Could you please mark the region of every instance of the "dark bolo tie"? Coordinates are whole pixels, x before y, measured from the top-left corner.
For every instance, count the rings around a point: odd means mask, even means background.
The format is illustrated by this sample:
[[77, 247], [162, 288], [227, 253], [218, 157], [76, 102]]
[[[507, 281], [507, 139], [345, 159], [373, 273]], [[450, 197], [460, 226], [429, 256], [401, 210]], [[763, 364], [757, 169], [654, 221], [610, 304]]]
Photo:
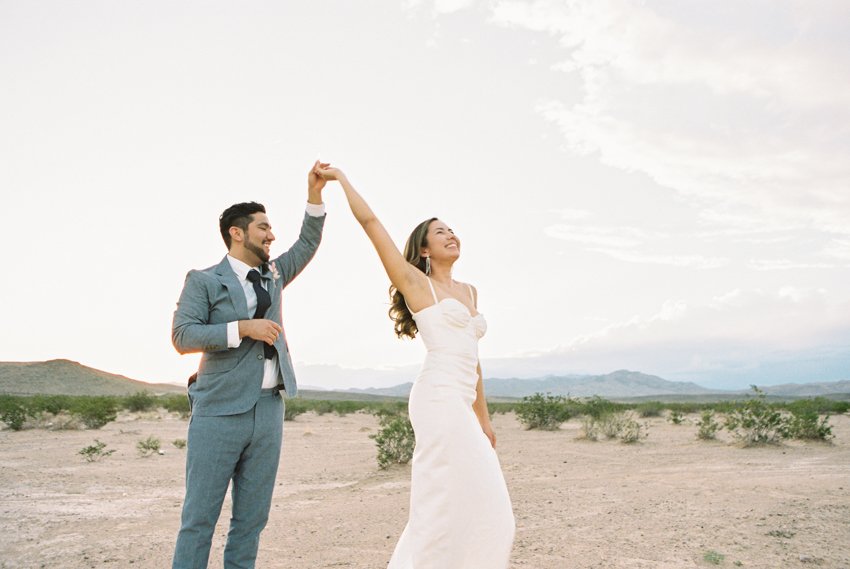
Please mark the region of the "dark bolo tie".
[[[268, 291], [263, 288], [261, 284], [261, 275], [257, 270], [251, 269], [247, 275], [247, 279], [251, 282], [257, 298], [257, 308], [253, 319], [264, 318], [265, 314], [271, 305], [271, 299]], [[263, 342], [265, 358], [270, 359], [276, 355], [276, 350], [273, 346]]]

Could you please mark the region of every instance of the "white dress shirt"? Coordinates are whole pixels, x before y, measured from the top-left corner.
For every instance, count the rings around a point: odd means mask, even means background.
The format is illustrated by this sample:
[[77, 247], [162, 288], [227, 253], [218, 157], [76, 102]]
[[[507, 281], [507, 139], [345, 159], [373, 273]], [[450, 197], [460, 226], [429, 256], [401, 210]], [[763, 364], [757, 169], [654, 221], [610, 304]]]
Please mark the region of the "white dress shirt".
[[[228, 254], [227, 258], [243, 289], [245, 296], [249, 315], [254, 315], [257, 305], [257, 297], [252, 284], [247, 278], [248, 272], [254, 268], [259, 271], [259, 267], [252, 267], [240, 260], [233, 257]], [[279, 367], [277, 354], [273, 358], [264, 360], [264, 370], [262, 388], [266, 389], [276, 387], [278, 383]], [[227, 332], [228, 348], [238, 348], [243, 340], [239, 336], [238, 321], [232, 321], [227, 324]], [[311, 216], [318, 217], [325, 215], [325, 204], [306, 204], [306, 213]], [[267, 288], [265, 282], [261, 280], [262, 287]]]

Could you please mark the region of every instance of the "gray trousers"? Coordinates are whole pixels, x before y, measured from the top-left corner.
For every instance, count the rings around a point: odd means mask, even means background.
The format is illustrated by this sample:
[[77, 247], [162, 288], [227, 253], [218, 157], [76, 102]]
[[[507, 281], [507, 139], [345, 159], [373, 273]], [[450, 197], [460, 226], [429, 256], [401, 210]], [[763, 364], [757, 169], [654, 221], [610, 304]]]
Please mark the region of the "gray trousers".
[[224, 569], [254, 569], [259, 543], [259, 536], [268, 519], [281, 451], [284, 403], [278, 391], [264, 389], [260, 398], [252, 409], [242, 414], [222, 416], [192, 416], [189, 426], [186, 466], [186, 486], [181, 525], [177, 540], [172, 569], [203, 569], [207, 567], [213, 533], [219, 517], [228, 486], [232, 482], [232, 512], [224, 555]]

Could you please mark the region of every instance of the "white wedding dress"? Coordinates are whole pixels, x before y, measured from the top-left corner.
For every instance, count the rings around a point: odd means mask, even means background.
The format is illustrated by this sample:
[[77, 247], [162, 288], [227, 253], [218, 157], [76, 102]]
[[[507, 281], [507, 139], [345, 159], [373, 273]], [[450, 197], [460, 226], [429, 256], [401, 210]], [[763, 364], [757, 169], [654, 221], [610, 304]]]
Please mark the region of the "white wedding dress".
[[429, 278], [435, 304], [412, 314], [427, 350], [426, 360], [410, 392], [409, 413], [417, 439], [413, 456], [409, 520], [394, 551], [387, 569], [507, 569], [515, 530], [515, 524], [510, 499], [498, 459], [472, 408], [476, 395], [478, 355], [478, 341], [486, 332], [486, 323], [482, 314], [473, 315], [463, 303], [453, 298], [438, 300]]

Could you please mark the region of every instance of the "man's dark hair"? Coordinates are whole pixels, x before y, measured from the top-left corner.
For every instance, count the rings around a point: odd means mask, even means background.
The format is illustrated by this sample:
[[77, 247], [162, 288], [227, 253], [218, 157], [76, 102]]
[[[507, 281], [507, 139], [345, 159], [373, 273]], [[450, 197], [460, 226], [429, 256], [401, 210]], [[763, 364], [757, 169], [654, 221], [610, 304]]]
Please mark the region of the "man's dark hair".
[[265, 207], [261, 204], [256, 202], [245, 202], [232, 205], [221, 214], [219, 222], [221, 235], [229, 251], [231, 244], [231, 237], [229, 233], [229, 229], [234, 226], [246, 231], [253, 218], [253, 214], [259, 212], [266, 213]]

